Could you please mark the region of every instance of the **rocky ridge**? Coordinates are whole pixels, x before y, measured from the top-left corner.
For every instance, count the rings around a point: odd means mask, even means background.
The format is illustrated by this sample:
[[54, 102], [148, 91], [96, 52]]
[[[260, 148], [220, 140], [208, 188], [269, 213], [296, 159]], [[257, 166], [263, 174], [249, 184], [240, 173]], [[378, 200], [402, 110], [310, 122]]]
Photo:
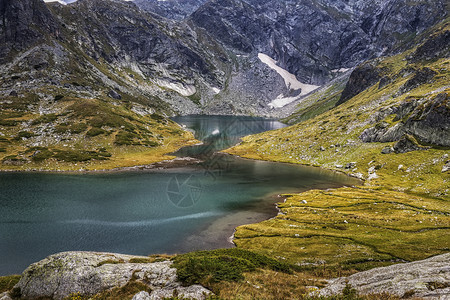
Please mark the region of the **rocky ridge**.
[[[134, 98], [146, 98], [145, 103], [171, 114], [205, 113], [270, 115], [276, 112], [268, 104], [279, 96], [294, 97], [300, 93], [285, 86], [281, 77], [258, 59], [258, 52], [266, 54], [275, 60], [280, 67], [295, 75], [298, 80], [305, 84], [324, 85], [344, 71], [369, 58], [393, 53], [444, 17], [446, 13], [443, 1], [407, 3], [403, 0], [386, 0], [368, 4], [360, 1], [341, 1], [330, 3], [326, 1], [242, 1], [238, 0], [181, 2], [177, 1], [140, 1], [133, 3], [116, 0], [80, 0], [65, 6], [58, 3], [43, 3], [37, 0], [20, 0], [13, 3], [2, 1], [3, 22], [0, 31], [4, 43], [0, 49], [0, 60], [12, 64], [1, 73], [5, 86], [0, 92], [4, 96], [13, 92], [11, 83], [19, 82], [28, 90], [55, 89], [65, 84], [66, 92], [80, 94], [80, 87], [70, 83], [77, 81], [90, 96], [95, 97], [97, 92], [113, 89]], [[193, 12], [185, 21], [174, 21], [160, 17], [167, 15], [159, 9], [168, 6], [178, 8], [186, 14]], [[75, 75], [89, 79], [79, 83]], [[20, 76], [27, 70], [33, 72], [28, 76]], [[47, 24], [37, 31], [38, 24]], [[34, 85], [26, 84], [33, 79]], [[15, 92], [21, 95], [21, 88]]]

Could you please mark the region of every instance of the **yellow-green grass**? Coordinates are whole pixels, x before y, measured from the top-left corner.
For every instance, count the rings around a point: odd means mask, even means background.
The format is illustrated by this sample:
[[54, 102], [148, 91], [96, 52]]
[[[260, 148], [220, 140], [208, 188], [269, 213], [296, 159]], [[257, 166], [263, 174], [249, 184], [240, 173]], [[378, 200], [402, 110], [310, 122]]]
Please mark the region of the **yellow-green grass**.
[[295, 195], [286, 195], [286, 201], [279, 205], [280, 213], [276, 218], [256, 224], [246, 225], [237, 228], [234, 242], [239, 247], [259, 252], [266, 255], [279, 258], [306, 268], [322, 266], [361, 270], [395, 261], [409, 261], [418, 260], [450, 251], [450, 240], [444, 238], [450, 234], [450, 206], [448, 201], [430, 198], [426, 198], [389, 190], [360, 187], [351, 187], [325, 191], [315, 190]]

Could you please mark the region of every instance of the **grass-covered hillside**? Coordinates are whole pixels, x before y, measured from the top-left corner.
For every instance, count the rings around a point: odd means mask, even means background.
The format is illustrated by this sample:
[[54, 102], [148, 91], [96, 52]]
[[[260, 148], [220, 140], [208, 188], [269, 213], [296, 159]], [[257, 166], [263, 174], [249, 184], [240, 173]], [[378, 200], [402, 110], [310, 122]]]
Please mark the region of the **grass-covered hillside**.
[[108, 97], [84, 98], [59, 95], [51, 98], [31, 93], [19, 96], [12, 95], [0, 101], [0, 170], [85, 170], [108, 169], [147, 164], [169, 158], [166, 154], [194, 141], [192, 134], [181, 129], [178, 125], [150, 109], [134, 102], [108, 99]]
[[[450, 235], [450, 175], [449, 171], [450, 153], [450, 70], [449, 47], [450, 25], [448, 20], [432, 29], [418, 46], [395, 56], [382, 58], [367, 62], [354, 70], [347, 84], [340, 94], [318, 97], [317, 107], [321, 110], [321, 99], [326, 107], [319, 115], [311, 113], [309, 118], [302, 114], [308, 110], [303, 107], [292, 119], [304, 120], [298, 124], [278, 130], [245, 137], [241, 144], [226, 152], [248, 158], [312, 165], [334, 170], [364, 179], [362, 186], [323, 191], [314, 191], [293, 195], [284, 195], [287, 200], [279, 205], [280, 213], [276, 218], [256, 224], [242, 226], [237, 229], [234, 240], [238, 247], [269, 255], [309, 269], [346, 270], [360, 270], [403, 261], [413, 261], [450, 251], [450, 240], [445, 237]], [[335, 105], [329, 109], [331, 97]]]

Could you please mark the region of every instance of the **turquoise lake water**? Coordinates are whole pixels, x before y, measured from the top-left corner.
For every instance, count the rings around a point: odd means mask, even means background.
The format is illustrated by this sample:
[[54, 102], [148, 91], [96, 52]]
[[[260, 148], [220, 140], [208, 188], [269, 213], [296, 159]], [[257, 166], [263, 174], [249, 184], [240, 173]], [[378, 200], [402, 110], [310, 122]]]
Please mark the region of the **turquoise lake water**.
[[0, 275], [20, 273], [30, 264], [56, 252], [78, 250], [115, 252], [142, 255], [158, 253], [179, 253], [194, 250], [231, 247], [229, 240], [236, 226], [263, 220], [276, 214], [274, 202], [283, 200], [278, 194], [288, 192], [299, 192], [313, 188], [326, 188], [357, 184], [356, 180], [340, 174], [315, 168], [279, 163], [256, 161], [237, 158], [227, 155], [215, 154], [215, 151], [226, 148], [239, 142], [239, 138], [245, 135], [283, 127], [279, 122], [257, 118], [220, 116], [186, 116], [173, 118], [175, 121], [194, 131], [197, 138], [204, 141], [204, 145], [185, 148], [174, 154], [181, 157], [190, 156], [205, 160], [202, 164], [172, 169], [92, 174], [8, 173], [0, 173]]

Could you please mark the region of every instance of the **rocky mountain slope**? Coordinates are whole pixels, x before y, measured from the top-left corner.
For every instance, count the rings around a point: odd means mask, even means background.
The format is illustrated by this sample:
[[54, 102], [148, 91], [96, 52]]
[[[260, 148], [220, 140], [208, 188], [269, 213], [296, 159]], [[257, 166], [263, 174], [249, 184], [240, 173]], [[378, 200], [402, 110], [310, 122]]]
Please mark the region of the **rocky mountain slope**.
[[148, 11], [152, 12], [169, 19], [181, 20], [189, 16], [203, 4], [207, 1], [205, 0], [167, 0], [163, 1], [159, 0], [135, 0], [134, 2], [141, 8]]
[[[282, 103], [297, 100], [305, 95], [301, 84], [321, 86], [367, 58], [396, 52], [416, 36], [445, 16], [444, 0], [429, 2], [421, 1], [387, 0], [368, 4], [360, 1], [326, 3], [328, 1], [212, 1], [202, 4], [203, 1], [139, 1], [135, 3], [113, 0], [104, 1], [80, 0], [65, 6], [56, 2], [43, 5], [41, 1], [21, 0], [13, 4], [2, 0], [4, 21], [2, 28], [4, 42], [1, 60], [16, 64], [26, 58], [18, 55], [32, 56], [37, 62], [21, 62], [31, 69], [41, 63], [35, 54], [27, 53], [31, 46], [44, 41], [51, 50], [60, 46], [75, 63], [60, 63], [59, 69], [51, 64], [37, 75], [41, 78], [67, 77], [66, 70], [80, 74], [89, 73], [93, 80], [82, 84], [96, 90], [114, 88], [133, 97], [151, 98], [145, 104], [164, 108], [167, 113], [212, 113], [276, 115], [279, 107], [272, 103], [276, 98], [289, 99]], [[159, 9], [164, 6], [189, 12], [200, 6], [186, 21], [177, 22], [162, 18], [168, 16]], [[258, 57], [261, 52], [273, 59], [281, 69], [293, 76], [293, 83], [281, 77], [277, 71]], [[9, 67], [4, 75], [27, 82], [30, 78], [19, 78]], [[37, 23], [45, 25], [37, 30]], [[45, 73], [51, 67], [54, 73]]]
[[[216, 70], [217, 63], [208, 62], [208, 54], [199, 55], [203, 48], [193, 37], [190, 28], [163, 23], [148, 14], [141, 11], [133, 4], [121, 1], [106, 1], [91, 0], [81, 1], [65, 6], [55, 3], [46, 4], [39, 0], [21, 0], [12, 2], [2, 1], [0, 12], [2, 16], [0, 59], [2, 66], [0, 71], [1, 89], [1, 143], [3, 167], [12, 168], [47, 168], [56, 169], [55, 164], [69, 162], [61, 168], [72, 168], [73, 163], [90, 164], [93, 160], [99, 168], [124, 165], [113, 160], [123, 161], [125, 153], [133, 154], [127, 158], [136, 164], [161, 160], [163, 153], [171, 152], [193, 138], [162, 115], [174, 113], [173, 105], [186, 112], [198, 112], [195, 95], [200, 86], [221, 85], [221, 72]], [[184, 42], [174, 36], [178, 33], [185, 36]], [[202, 83], [194, 87], [196, 78]], [[154, 155], [145, 155], [149, 151]]]

